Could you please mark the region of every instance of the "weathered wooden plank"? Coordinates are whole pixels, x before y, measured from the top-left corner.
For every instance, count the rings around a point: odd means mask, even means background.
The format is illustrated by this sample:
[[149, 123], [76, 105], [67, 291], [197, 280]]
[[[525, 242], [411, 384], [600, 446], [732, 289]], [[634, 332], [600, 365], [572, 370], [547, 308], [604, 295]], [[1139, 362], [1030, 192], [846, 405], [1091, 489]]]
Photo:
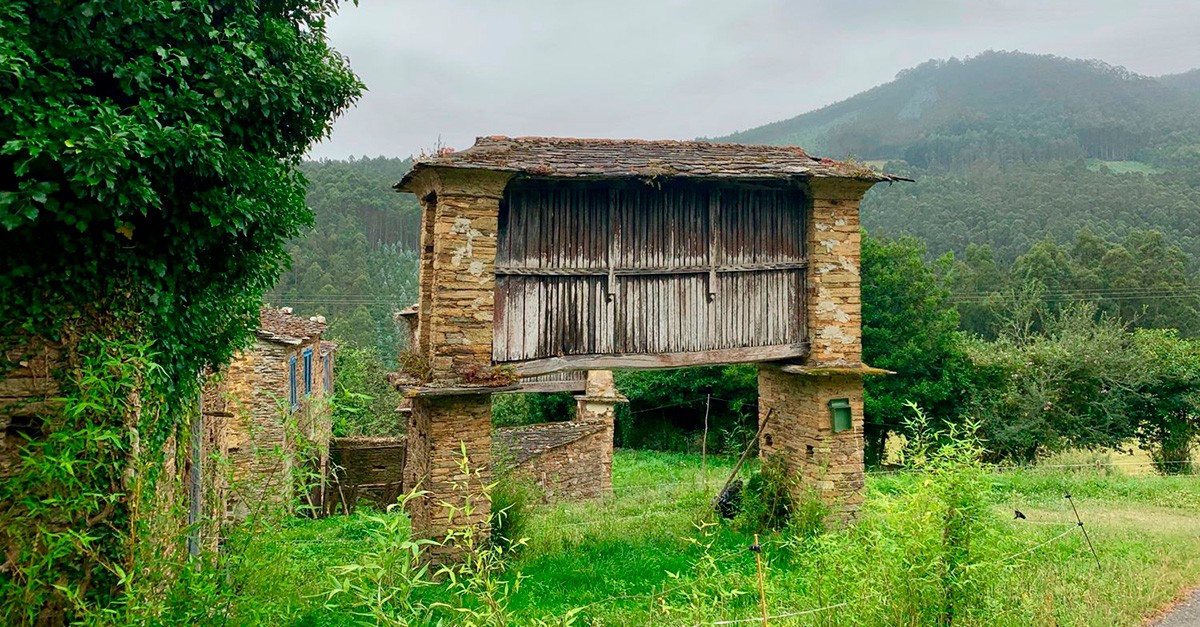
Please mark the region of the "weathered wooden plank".
[[607, 276], [611, 273], [617, 276], [637, 276], [687, 274], [706, 274], [713, 270], [717, 274], [802, 269], [808, 266], [805, 260], [764, 262], [739, 265], [696, 266], [621, 268], [590, 268], [582, 265], [576, 266], [530, 268], [515, 266], [498, 266], [495, 271], [498, 276]]
[[542, 381], [525, 383], [523, 382], [515, 389], [498, 392], [502, 394], [546, 393], [567, 392], [583, 392], [586, 388], [586, 381], [574, 381], [566, 380], [564, 381]]
[[662, 190], [646, 186], [605, 183], [547, 184], [543, 189], [527, 181], [511, 187], [501, 214], [501, 235], [497, 263], [497, 321], [494, 360], [510, 362], [569, 355], [679, 353], [789, 344], [804, 340], [803, 193], [797, 189], [663, 185]]
[[519, 376], [532, 376], [567, 370], [661, 369], [720, 364], [764, 362], [801, 358], [808, 353], [808, 343], [688, 352], [648, 354], [575, 355], [538, 359], [510, 364]]
[[781, 371], [791, 374], [810, 376], [883, 376], [896, 374], [895, 372], [862, 364], [857, 365], [812, 367], [795, 364], [785, 364], [778, 367]]

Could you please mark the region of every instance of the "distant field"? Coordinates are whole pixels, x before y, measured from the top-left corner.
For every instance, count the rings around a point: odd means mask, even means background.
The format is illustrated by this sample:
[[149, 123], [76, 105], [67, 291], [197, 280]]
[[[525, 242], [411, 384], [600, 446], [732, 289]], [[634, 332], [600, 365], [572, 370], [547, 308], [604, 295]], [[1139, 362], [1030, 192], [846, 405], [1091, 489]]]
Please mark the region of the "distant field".
[[1133, 173], [1150, 174], [1158, 174], [1164, 171], [1160, 168], [1146, 163], [1135, 161], [1105, 161], [1097, 159], [1089, 159], [1085, 162], [1089, 170], [1098, 171], [1103, 167], [1117, 174]]
[[[1094, 455], [1057, 457], [1052, 467], [988, 473], [991, 531], [976, 540], [994, 559], [985, 570], [987, 596], [973, 601], [979, 608], [956, 617], [955, 625], [1137, 625], [1187, 587], [1200, 583], [1200, 478], [1137, 474], [1143, 467], [1126, 464], [1110, 469], [1096, 469]], [[524, 576], [510, 600], [511, 625], [527, 625], [580, 608], [575, 625], [692, 625], [755, 617], [758, 610], [752, 537], [726, 523], [715, 523], [707, 502], [730, 470], [732, 459], [709, 460], [707, 481], [701, 474], [699, 456], [618, 450], [614, 462], [614, 496], [604, 501], [540, 506], [527, 526], [528, 545], [509, 570]], [[763, 538], [768, 611], [774, 615], [824, 608], [814, 613], [772, 620], [771, 625], [892, 625], [911, 603], [922, 603], [916, 585], [924, 574], [905, 571], [904, 543], [925, 523], [906, 514], [910, 496], [925, 481], [919, 474], [875, 474], [868, 479], [868, 504], [856, 529], [832, 531], [810, 541], [779, 532]], [[260, 536], [256, 551], [271, 558], [270, 573], [255, 572], [257, 590], [288, 610], [270, 625], [352, 625], [351, 616], [322, 607], [331, 566], [355, 561], [357, 553], [371, 549], [370, 523], [361, 515], [320, 520], [297, 520], [276, 534]], [[1099, 569], [1075, 522], [1067, 492], [1071, 494], [1097, 549]], [[1027, 519], [1012, 520], [1019, 509]]]

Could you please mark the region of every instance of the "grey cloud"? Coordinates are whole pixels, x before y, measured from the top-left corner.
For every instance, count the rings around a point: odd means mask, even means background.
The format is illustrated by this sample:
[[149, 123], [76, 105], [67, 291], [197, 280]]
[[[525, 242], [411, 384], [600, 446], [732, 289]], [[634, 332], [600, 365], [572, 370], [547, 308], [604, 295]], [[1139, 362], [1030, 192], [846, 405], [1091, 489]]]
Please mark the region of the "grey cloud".
[[386, 154], [404, 157], [441, 144], [463, 149], [483, 134], [682, 138], [721, 135], [785, 118], [837, 101], [891, 79], [897, 71], [933, 58], [973, 55], [991, 48], [1101, 59], [1150, 76], [1184, 71], [1200, 65], [1200, 48], [1193, 43], [1200, 20], [1200, 2], [1043, 0], [921, 1], [858, 0], [854, 2], [767, 0], [599, 0], [580, 2], [545, 0], [466, 1], [362, 0], [358, 8], [348, 4], [329, 24], [333, 45], [346, 55], [370, 89], [359, 104], [336, 123], [332, 139], [313, 148], [312, 157]]

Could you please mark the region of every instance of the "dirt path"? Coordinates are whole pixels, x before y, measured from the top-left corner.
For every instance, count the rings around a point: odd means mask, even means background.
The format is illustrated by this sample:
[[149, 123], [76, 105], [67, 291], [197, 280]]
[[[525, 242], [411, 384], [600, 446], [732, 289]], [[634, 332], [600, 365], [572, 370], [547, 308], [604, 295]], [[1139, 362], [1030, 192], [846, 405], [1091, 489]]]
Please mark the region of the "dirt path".
[[1200, 588], [1194, 590], [1183, 600], [1174, 606], [1162, 617], [1149, 623], [1147, 627], [1200, 627]]

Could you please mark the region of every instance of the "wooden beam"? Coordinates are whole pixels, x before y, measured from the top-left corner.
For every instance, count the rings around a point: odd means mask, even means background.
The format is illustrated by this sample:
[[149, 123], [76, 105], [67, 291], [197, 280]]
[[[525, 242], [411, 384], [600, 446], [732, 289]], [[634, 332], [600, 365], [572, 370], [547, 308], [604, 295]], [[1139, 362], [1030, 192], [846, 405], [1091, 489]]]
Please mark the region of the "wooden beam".
[[494, 394], [519, 390], [518, 385], [494, 386], [428, 386], [396, 385], [396, 389], [405, 397], [410, 398], [418, 396], [461, 396]]
[[717, 254], [720, 249], [719, 209], [721, 193], [719, 189], [711, 191], [708, 206], [709, 238], [707, 254], [708, 260], [707, 297], [709, 302], [713, 301], [716, 297], [718, 265]]
[[786, 373], [809, 376], [871, 376], [892, 375], [897, 373], [888, 370], [869, 366], [864, 364], [836, 366], [809, 366], [794, 364], [786, 364], [779, 367], [780, 370]]
[[586, 381], [578, 380], [574, 381], [533, 381], [526, 383], [522, 382], [517, 389], [509, 390], [499, 393], [506, 394], [542, 393], [563, 392], [581, 392], [586, 390]]
[[619, 214], [617, 206], [617, 190], [610, 187], [608, 208], [611, 237], [609, 245], [607, 264], [607, 300], [611, 303], [614, 299], [617, 291], [616, 282], [616, 267], [618, 263], [620, 248], [620, 227]]
[[809, 348], [807, 343], [711, 350], [707, 351], [652, 354], [622, 354], [578, 355], [555, 357], [508, 363], [519, 376], [528, 377], [566, 370], [610, 370], [633, 369], [637, 370], [677, 368], [694, 366], [775, 361], [806, 356]]

